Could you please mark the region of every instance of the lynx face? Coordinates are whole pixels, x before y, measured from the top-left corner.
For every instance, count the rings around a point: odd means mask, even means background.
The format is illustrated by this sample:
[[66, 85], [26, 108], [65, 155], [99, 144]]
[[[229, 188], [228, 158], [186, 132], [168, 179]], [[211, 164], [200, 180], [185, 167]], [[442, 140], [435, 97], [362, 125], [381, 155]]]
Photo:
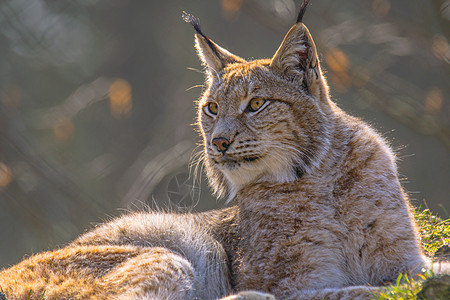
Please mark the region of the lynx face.
[[321, 112], [315, 99], [274, 72], [267, 61], [256, 61], [248, 63], [238, 63], [227, 66], [224, 70], [211, 80], [211, 85], [202, 98], [199, 104], [199, 119], [202, 131], [208, 167], [213, 168], [222, 173], [227, 180], [229, 188], [237, 188], [256, 180], [283, 182], [293, 181], [300, 177], [308, 166], [313, 150], [309, 148], [311, 143], [308, 133], [313, 127], [320, 130], [317, 120], [307, 120], [310, 113], [320, 116]]
[[212, 187], [220, 197], [227, 193], [230, 200], [242, 186], [257, 182], [266, 181], [279, 183], [295, 181], [319, 165], [327, 142], [327, 120], [325, 111], [328, 104], [326, 85], [322, 77], [313, 42], [306, 28], [302, 24], [298, 24], [291, 29], [277, 52], [272, 59], [247, 61], [230, 53], [217, 45], [200, 33], [196, 35], [196, 45], [199, 55], [206, 67], [207, 75], [207, 88], [199, 101], [198, 119], [205, 150], [205, 167]]

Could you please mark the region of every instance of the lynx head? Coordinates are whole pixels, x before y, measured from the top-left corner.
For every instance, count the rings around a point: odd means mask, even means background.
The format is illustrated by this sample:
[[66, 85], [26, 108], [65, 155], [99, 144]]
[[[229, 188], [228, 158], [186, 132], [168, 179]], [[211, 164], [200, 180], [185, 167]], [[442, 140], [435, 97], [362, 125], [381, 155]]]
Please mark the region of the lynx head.
[[247, 61], [229, 52], [216, 44], [202, 33], [198, 20], [190, 15], [184, 13], [184, 19], [193, 25], [196, 31], [195, 41], [198, 54], [206, 69], [206, 77], [207, 86], [198, 104], [198, 122], [203, 139], [205, 155], [205, 167], [210, 184], [218, 196], [228, 195], [230, 200], [244, 186], [257, 182], [267, 181], [277, 183], [292, 182], [313, 171], [319, 166], [328, 146], [327, 117], [330, 107], [327, 85], [321, 71], [314, 43], [308, 30], [301, 21], [308, 1], [303, 1], [297, 22], [288, 32], [272, 59]]

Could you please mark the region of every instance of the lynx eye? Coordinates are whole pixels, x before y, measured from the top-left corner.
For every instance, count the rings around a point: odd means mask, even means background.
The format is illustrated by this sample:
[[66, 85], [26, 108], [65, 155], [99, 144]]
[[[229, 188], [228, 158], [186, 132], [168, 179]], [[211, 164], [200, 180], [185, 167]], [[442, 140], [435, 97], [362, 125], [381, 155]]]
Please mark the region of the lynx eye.
[[214, 102], [209, 102], [207, 106], [205, 108], [205, 113], [211, 116], [213, 116], [217, 115], [218, 111], [218, 104]]
[[261, 98], [255, 98], [251, 99], [248, 105], [246, 110], [250, 112], [255, 112], [259, 110], [268, 103], [267, 101]]

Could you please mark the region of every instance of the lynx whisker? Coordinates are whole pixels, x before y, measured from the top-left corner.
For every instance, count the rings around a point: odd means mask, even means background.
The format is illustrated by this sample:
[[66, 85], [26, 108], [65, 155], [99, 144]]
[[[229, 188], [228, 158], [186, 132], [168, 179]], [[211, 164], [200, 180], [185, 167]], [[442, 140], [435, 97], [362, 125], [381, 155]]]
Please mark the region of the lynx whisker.
[[[348, 115], [332, 102], [313, 39], [302, 20], [310, 0], [303, 0], [296, 21], [271, 59], [246, 61], [216, 44], [202, 33], [198, 19], [186, 13], [182, 17], [194, 27], [197, 53], [205, 69], [205, 81], [200, 99], [195, 103], [198, 110], [196, 125], [203, 141], [192, 151], [189, 166], [189, 180], [193, 180], [191, 193], [195, 194], [195, 183], [201, 184], [203, 170], [216, 197], [227, 197], [225, 204], [234, 200], [236, 205], [226, 208], [198, 213], [189, 212], [170, 202], [164, 208], [152, 198], [154, 210], [146, 212], [132, 212], [97, 226], [63, 248], [34, 255], [11, 267], [0, 271], [0, 286], [8, 299], [25, 299], [31, 295], [30, 290], [49, 299], [73, 298], [78, 299], [313, 299], [370, 299], [387, 282], [399, 282], [403, 275], [422, 276], [422, 267], [437, 272], [450, 272], [449, 263], [435, 268], [424, 255], [420, 243], [420, 237], [410, 210], [410, 201], [399, 180], [396, 158], [386, 139], [361, 120]], [[266, 103], [271, 98], [279, 100]]]
[[[295, 153], [296, 160], [294, 161], [296, 162], [300, 162], [298, 161], [302, 159], [302, 157], [306, 157], [310, 162], [314, 162], [313, 158], [312, 158], [311, 154], [308, 154], [308, 151], [303, 151], [299, 149], [294, 145], [287, 143], [283, 142], [282, 145], [272, 144], [270, 144], [271, 147], [276, 148], [285, 152], [291, 152]], [[302, 164], [302, 166], [306, 167], [306, 165]]]
[[195, 85], [190, 87], [185, 90], [185, 92], [191, 90], [195, 88], [198, 88], [199, 87], [203, 89], [204, 87], [205, 89], [205, 85], [200, 85], [202, 84], [198, 85]]
[[206, 73], [202, 70], [200, 70], [196, 68], [191, 67], [187, 67], [186, 69], [192, 71], [203, 74], [204, 76], [205, 74]]
[[[302, 160], [302, 157], [306, 157], [308, 159], [308, 163], [310, 163], [316, 169], [320, 167], [320, 163], [315, 158], [314, 160], [315, 154], [313, 153], [308, 149], [304, 148], [298, 149], [298, 145], [296, 145], [290, 142], [286, 142], [284, 141], [282, 142], [283, 146], [280, 147], [287, 146], [290, 151], [295, 151], [301, 156], [297, 158]], [[309, 169], [309, 167], [305, 165], [303, 166]]]

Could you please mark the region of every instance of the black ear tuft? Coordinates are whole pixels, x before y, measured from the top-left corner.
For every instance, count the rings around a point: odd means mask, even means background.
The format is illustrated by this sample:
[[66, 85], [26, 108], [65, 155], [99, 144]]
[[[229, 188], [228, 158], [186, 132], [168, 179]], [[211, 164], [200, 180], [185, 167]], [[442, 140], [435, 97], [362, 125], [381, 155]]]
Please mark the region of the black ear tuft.
[[182, 17], [184, 21], [192, 25], [198, 34], [205, 38], [207, 37], [202, 33], [199, 20], [194, 16], [184, 11], [182, 13]]
[[298, 16], [296, 24], [297, 23], [302, 23], [302, 20], [305, 13], [307, 7], [310, 1], [311, 0], [304, 0], [300, 7], [299, 13]]
[[200, 23], [198, 19], [194, 16], [183, 11], [182, 16], [183, 20], [188, 23], [192, 25], [198, 34], [203, 37], [203, 38], [211, 49], [216, 55], [219, 55], [218, 51], [216, 47], [209, 38], [205, 35], [203, 33], [201, 30]]

